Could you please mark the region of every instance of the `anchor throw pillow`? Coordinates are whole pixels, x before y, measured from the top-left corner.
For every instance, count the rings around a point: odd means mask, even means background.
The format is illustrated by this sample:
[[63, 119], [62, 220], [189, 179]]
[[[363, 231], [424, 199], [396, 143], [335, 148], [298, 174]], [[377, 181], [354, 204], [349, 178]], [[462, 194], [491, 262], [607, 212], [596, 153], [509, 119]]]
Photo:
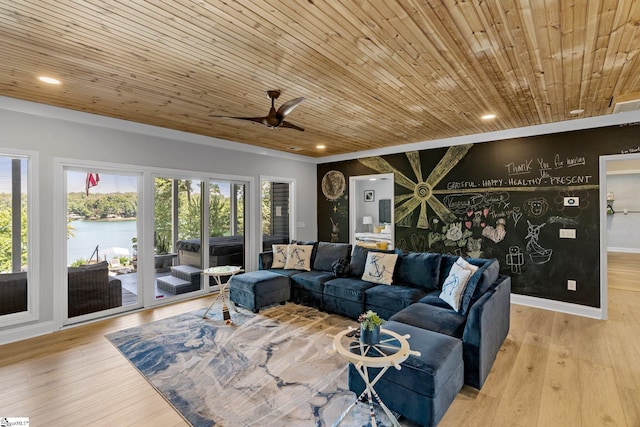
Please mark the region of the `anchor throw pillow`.
[[362, 276], [362, 280], [374, 283], [391, 285], [392, 283], [395, 266], [398, 256], [396, 253], [392, 254], [376, 252], [368, 252], [364, 272]]
[[273, 259], [272, 263], [271, 268], [276, 268], [281, 269], [285, 267], [287, 259], [287, 249], [289, 245], [285, 244], [272, 244], [273, 255]]
[[470, 277], [473, 272], [471, 268], [467, 268], [467, 262], [460, 258], [461, 262], [456, 261], [453, 265], [447, 277], [442, 285], [442, 290], [439, 297], [450, 305], [455, 310], [459, 312], [460, 310], [461, 299]]
[[288, 246], [287, 251], [287, 258], [285, 266], [285, 269], [290, 269], [310, 271], [311, 269], [311, 257], [313, 249], [313, 245], [292, 245], [294, 244]]

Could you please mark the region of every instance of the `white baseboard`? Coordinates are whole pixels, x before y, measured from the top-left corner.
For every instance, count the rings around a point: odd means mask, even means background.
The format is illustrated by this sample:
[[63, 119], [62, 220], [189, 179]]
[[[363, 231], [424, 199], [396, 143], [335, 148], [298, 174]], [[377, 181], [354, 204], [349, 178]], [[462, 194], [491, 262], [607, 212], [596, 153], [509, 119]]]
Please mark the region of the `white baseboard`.
[[511, 303], [538, 308], [565, 313], [575, 315], [598, 319], [603, 319], [602, 309], [600, 308], [589, 307], [576, 304], [569, 303], [522, 295], [515, 294], [511, 294]]
[[640, 248], [632, 248], [612, 247], [607, 247], [607, 252], [613, 252], [632, 253], [640, 253]]
[[33, 325], [29, 325], [4, 331], [0, 331], [0, 345], [6, 344], [48, 334], [54, 332], [55, 329], [53, 321], [38, 323]]

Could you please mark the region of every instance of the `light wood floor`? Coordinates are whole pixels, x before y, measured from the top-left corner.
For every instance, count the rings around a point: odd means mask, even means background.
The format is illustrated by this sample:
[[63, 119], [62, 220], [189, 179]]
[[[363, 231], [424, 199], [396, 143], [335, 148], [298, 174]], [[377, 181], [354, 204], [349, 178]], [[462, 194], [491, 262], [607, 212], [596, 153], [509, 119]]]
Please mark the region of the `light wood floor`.
[[[510, 333], [501, 350], [486, 384], [480, 392], [467, 387], [459, 394], [441, 422], [440, 427], [459, 426], [640, 426], [640, 292], [617, 289], [613, 282], [609, 294], [609, 320], [600, 321], [516, 305], [512, 305]], [[103, 334], [207, 306], [212, 297], [208, 297], [120, 317], [0, 347], [0, 416], [21, 416], [30, 418], [31, 426], [187, 426], [184, 421], [105, 338]], [[608, 266], [616, 282], [634, 283], [640, 268], [627, 269], [615, 265], [615, 259]]]

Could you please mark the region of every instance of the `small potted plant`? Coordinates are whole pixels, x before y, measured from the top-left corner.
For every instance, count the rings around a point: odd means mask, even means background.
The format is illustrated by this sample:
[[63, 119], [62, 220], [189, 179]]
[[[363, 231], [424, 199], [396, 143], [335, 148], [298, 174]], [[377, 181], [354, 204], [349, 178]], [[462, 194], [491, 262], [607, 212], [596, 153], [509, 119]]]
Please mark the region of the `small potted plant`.
[[376, 312], [369, 310], [359, 316], [358, 320], [360, 323], [360, 342], [367, 345], [374, 345], [378, 343], [380, 338], [380, 327], [386, 321], [378, 316]]

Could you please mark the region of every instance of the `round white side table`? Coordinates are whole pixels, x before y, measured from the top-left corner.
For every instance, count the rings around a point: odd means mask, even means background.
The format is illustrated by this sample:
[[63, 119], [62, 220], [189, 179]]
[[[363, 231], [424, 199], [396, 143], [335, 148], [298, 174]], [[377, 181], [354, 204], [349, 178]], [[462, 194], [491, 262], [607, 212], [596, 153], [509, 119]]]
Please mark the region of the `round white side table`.
[[[381, 329], [379, 343], [374, 345], [366, 345], [360, 342], [355, 336], [356, 329], [350, 328], [340, 332], [333, 337], [333, 346], [327, 353], [336, 353], [355, 367], [365, 383], [365, 389], [362, 393], [347, 409], [333, 425], [334, 427], [339, 425], [366, 393], [370, 410], [371, 426], [376, 427], [377, 423], [373, 406], [373, 400], [375, 399], [395, 427], [400, 426], [396, 418], [382, 401], [375, 389], [374, 386], [391, 366], [399, 370], [403, 362], [411, 355], [420, 356], [419, 352], [410, 349], [408, 341], [410, 335], [400, 335], [395, 332], [385, 329]], [[368, 368], [382, 368], [373, 380], [369, 380]]]

